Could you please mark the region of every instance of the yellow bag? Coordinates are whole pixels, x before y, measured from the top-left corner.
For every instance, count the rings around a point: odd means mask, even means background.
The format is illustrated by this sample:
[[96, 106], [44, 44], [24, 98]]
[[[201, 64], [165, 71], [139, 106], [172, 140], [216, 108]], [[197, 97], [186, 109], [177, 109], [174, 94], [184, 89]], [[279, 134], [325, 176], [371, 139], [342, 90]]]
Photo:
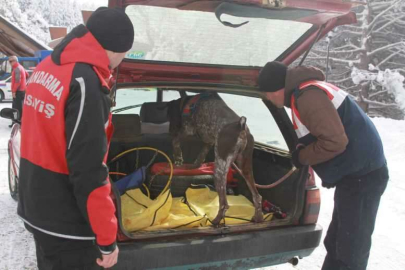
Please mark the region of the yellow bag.
[[[175, 229], [190, 228], [202, 226], [211, 226], [211, 221], [216, 217], [219, 207], [219, 199], [217, 193], [207, 187], [197, 189], [189, 188], [186, 192], [186, 196], [188, 205], [185, 203], [183, 198], [173, 198], [169, 190], [164, 193], [159, 195], [155, 200], [152, 200], [142, 193], [140, 189], [129, 190], [121, 196], [121, 200], [122, 222], [125, 229], [130, 232], [142, 230], [152, 231], [154, 230]], [[230, 208], [227, 210], [224, 222], [228, 225], [246, 223], [250, 222], [254, 214], [255, 210], [253, 205], [248, 199], [243, 196], [234, 196], [228, 195], [227, 198]], [[273, 214], [267, 214], [264, 220], [270, 220]]]
[[[211, 191], [208, 187], [195, 189], [191, 188], [187, 189], [186, 194], [187, 201], [191, 209], [198, 215], [207, 215], [207, 224], [203, 224], [203, 226], [207, 226], [211, 225], [211, 221], [217, 216], [219, 207], [219, 198], [217, 192]], [[226, 218], [221, 222], [228, 225], [233, 224], [239, 224], [251, 222], [253, 215], [254, 217], [255, 209], [252, 203], [245, 197], [241, 195], [237, 196], [231, 195], [227, 195], [227, 199], [229, 208], [226, 212]], [[264, 216], [264, 220], [271, 220], [273, 214], [268, 214]]]
[[124, 228], [128, 231], [136, 231], [140, 230], [159, 224], [168, 217], [169, 213], [172, 203], [172, 197], [170, 191], [168, 190], [164, 193], [160, 195], [154, 200], [150, 199], [142, 193], [140, 189], [133, 189], [135, 190], [130, 190], [121, 196], [122, 221]]
[[143, 194], [140, 189], [133, 189], [135, 190], [130, 190], [121, 196], [121, 200], [122, 222], [126, 230], [132, 232], [142, 230], [150, 230], [148, 231], [158, 230], [180, 228], [188, 228], [200, 226], [200, 221], [204, 220], [204, 216], [196, 216], [182, 200], [182, 198], [172, 198], [171, 194], [169, 190], [159, 196], [154, 200], [152, 200]]
[[196, 215], [192, 212], [188, 206], [184, 202], [184, 198], [173, 198], [169, 216], [158, 225], [150, 227], [145, 230], [152, 230], [175, 229], [181, 229], [186, 228], [201, 227], [201, 222], [206, 223], [204, 216]]

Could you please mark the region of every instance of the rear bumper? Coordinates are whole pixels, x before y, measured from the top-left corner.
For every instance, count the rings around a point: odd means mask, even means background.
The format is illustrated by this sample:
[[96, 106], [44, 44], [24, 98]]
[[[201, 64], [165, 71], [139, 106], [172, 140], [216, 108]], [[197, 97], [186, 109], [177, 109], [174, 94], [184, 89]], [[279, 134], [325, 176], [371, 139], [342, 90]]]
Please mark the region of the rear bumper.
[[285, 263], [295, 256], [303, 257], [308, 256], [312, 253], [315, 248], [319, 245], [322, 233], [322, 227], [318, 225], [308, 225], [296, 227], [284, 228], [253, 232], [243, 233], [235, 235], [221, 236], [209, 236], [184, 239], [178, 241], [154, 242], [137, 242], [123, 243], [119, 244], [120, 252], [118, 263], [113, 269], [118, 270], [162, 268], [167, 269], [249, 269]]

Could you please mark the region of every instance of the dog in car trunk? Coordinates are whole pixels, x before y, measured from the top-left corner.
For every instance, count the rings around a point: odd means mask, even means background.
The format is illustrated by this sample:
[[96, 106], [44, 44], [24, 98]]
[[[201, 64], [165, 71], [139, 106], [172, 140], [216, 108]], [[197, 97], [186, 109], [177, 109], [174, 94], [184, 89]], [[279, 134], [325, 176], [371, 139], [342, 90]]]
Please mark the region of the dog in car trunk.
[[201, 151], [193, 164], [188, 165], [189, 168], [199, 168], [204, 161], [211, 147], [214, 147], [215, 159], [215, 187], [219, 197], [219, 211], [212, 223], [217, 226], [225, 216], [226, 211], [229, 208], [226, 196], [226, 179], [230, 166], [235, 162], [240, 169], [252, 194], [253, 201], [255, 208], [255, 214], [253, 220], [256, 222], [262, 222], [263, 218], [261, 202], [262, 199], [256, 188], [252, 168], [252, 157], [254, 145], [254, 139], [247, 126], [245, 117], [239, 117], [234, 111], [230, 109], [217, 93], [204, 93], [193, 96], [186, 96], [168, 103], [168, 116], [170, 123], [169, 130], [172, 136], [173, 153], [175, 165], [179, 166], [183, 164], [182, 152], [180, 142], [181, 137], [197, 135], [202, 141], [204, 145]]

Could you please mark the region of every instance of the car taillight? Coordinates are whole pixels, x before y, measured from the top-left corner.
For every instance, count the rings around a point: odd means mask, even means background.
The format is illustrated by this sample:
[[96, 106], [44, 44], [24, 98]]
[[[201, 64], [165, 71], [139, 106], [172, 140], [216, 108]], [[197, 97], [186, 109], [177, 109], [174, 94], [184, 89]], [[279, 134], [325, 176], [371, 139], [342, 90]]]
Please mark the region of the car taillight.
[[306, 183], [306, 187], [305, 202], [303, 215], [301, 219], [301, 224], [313, 224], [317, 223], [318, 218], [320, 209], [320, 192], [318, 187], [316, 186], [315, 181], [315, 176], [312, 168], [310, 167], [308, 172], [309, 172], [308, 178]]

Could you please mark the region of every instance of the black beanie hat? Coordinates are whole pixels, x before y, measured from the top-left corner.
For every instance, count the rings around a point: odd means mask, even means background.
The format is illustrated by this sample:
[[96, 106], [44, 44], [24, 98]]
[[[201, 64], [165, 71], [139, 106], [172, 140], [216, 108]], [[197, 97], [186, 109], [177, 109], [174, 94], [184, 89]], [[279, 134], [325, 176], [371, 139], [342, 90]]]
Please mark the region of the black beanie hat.
[[119, 53], [123, 52], [127, 52], [132, 46], [134, 39], [134, 29], [132, 23], [126, 13], [120, 9], [114, 8], [100, 7], [91, 15], [87, 22], [86, 26], [103, 48], [110, 51]]
[[268, 62], [262, 69], [260, 73], [258, 78], [259, 90], [263, 92], [275, 92], [284, 88], [285, 87], [285, 83], [287, 71], [287, 66], [280, 62], [275, 61], [271, 62]]

